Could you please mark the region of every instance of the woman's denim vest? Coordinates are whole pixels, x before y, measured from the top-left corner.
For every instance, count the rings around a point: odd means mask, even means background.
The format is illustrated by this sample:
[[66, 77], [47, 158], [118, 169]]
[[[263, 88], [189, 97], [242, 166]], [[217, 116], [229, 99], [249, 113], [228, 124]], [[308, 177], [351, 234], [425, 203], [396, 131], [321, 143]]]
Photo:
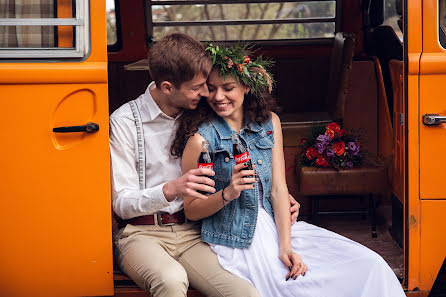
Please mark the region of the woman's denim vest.
[[[255, 189], [243, 190], [240, 197], [232, 201], [215, 214], [202, 220], [202, 238], [205, 242], [237, 248], [245, 248], [250, 246], [255, 231], [259, 205], [258, 201], [259, 193], [258, 183], [255, 183]], [[250, 123], [240, 130], [239, 136], [242, 142], [248, 150], [263, 189], [263, 204], [267, 212], [273, 217], [273, 213], [270, 198], [270, 194], [272, 178], [272, 150], [274, 143], [273, 125], [270, 117], [264, 124]], [[215, 187], [217, 191], [221, 190], [230, 185], [233, 169], [235, 165], [231, 135], [234, 132], [223, 118], [216, 117], [212, 121], [201, 125], [197, 131], [210, 143], [210, 148], [214, 153]]]

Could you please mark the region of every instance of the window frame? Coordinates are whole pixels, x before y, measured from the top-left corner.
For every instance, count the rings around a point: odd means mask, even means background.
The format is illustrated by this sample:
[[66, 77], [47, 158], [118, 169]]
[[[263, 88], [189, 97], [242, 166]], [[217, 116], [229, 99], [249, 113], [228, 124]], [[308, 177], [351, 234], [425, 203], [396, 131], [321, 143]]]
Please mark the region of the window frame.
[[[307, 43], [316, 44], [324, 44], [331, 41], [336, 33], [342, 31], [342, 9], [344, 0], [258, 0], [169, 0], [145, 0], [146, 27], [147, 35], [147, 42], [149, 46], [155, 42], [153, 35], [153, 31], [154, 27], [171, 27], [180, 26], [184, 24], [190, 24], [190, 26], [201, 26], [212, 25], [216, 26], [235, 25], [275, 24], [281, 23], [285, 24], [318, 23], [332, 21], [335, 25], [335, 30], [333, 33], [333, 37], [321, 38], [282, 39], [260, 40], [242, 40], [245, 42], [254, 42], [261, 45], [287, 45]], [[301, 19], [297, 18], [277, 19], [251, 20], [214, 20], [192, 21], [167, 21], [154, 23], [152, 19], [152, 6], [159, 5], [188, 5], [221, 4], [237, 4], [260, 3], [279, 3], [320, 2], [323, 1], [327, 2], [332, 1], [336, 2], [335, 17], [309, 18]], [[230, 43], [237, 40], [200, 40], [203, 41], [213, 41], [225, 43]]]
[[73, 26], [75, 29], [73, 41], [75, 42], [74, 48], [17, 48], [0, 48], [0, 59], [24, 59], [33, 58], [42, 59], [65, 58], [86, 58], [89, 54], [91, 49], [90, 34], [90, 0], [75, 0], [75, 18], [0, 18], [0, 26]]

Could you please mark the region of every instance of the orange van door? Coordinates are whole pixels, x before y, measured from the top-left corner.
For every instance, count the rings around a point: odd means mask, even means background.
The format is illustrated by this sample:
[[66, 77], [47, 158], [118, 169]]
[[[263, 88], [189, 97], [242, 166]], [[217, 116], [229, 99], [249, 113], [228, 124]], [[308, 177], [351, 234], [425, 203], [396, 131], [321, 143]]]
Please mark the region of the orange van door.
[[422, 292], [430, 290], [446, 255], [446, 221], [444, 217], [446, 213], [446, 187], [445, 177], [446, 155], [446, 101], [444, 97], [444, 88], [446, 84], [446, 23], [446, 0], [426, 0], [422, 1], [408, 1], [408, 93], [408, 167], [409, 211], [408, 215], [409, 233], [409, 288], [418, 287]]
[[0, 154], [1, 174], [0, 182], [1, 196], [0, 295], [5, 296], [82, 296], [113, 295], [112, 243], [108, 137], [108, 105], [105, 1], [71, 0], [36, 0], [18, 1], [0, 1], [0, 97], [2, 114], [0, 118], [1, 136]]

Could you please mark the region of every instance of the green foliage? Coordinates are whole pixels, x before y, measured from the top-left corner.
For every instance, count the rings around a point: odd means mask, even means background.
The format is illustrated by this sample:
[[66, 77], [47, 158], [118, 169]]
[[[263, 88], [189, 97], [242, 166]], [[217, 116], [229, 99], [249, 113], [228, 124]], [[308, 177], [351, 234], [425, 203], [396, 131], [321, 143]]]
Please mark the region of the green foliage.
[[273, 66], [274, 62], [260, 57], [253, 61], [249, 56], [251, 49], [247, 44], [238, 43], [230, 47], [213, 46], [213, 43], [208, 43], [206, 49], [210, 54], [213, 63], [213, 67], [219, 70], [219, 74], [224, 77], [229, 75], [235, 78], [240, 83], [248, 87], [253, 94], [258, 97], [262, 97], [267, 92], [271, 92], [273, 83], [273, 79], [270, 73], [268, 73], [266, 69]]

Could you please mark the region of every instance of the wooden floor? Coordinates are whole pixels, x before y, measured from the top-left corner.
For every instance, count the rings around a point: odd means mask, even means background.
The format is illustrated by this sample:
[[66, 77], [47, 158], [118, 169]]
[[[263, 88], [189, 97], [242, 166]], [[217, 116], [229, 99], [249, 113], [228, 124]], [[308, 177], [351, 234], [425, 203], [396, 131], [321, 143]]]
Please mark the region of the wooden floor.
[[340, 216], [330, 215], [320, 216], [320, 222], [319, 226], [335, 232], [360, 243], [375, 251], [382, 256], [393, 270], [398, 278], [402, 281], [404, 270], [404, 261], [403, 250], [395, 243], [390, 234], [389, 229], [391, 226], [391, 206], [382, 205], [376, 209], [376, 217], [378, 238], [372, 238], [370, 224], [368, 218], [362, 219], [360, 215], [344, 215]]

